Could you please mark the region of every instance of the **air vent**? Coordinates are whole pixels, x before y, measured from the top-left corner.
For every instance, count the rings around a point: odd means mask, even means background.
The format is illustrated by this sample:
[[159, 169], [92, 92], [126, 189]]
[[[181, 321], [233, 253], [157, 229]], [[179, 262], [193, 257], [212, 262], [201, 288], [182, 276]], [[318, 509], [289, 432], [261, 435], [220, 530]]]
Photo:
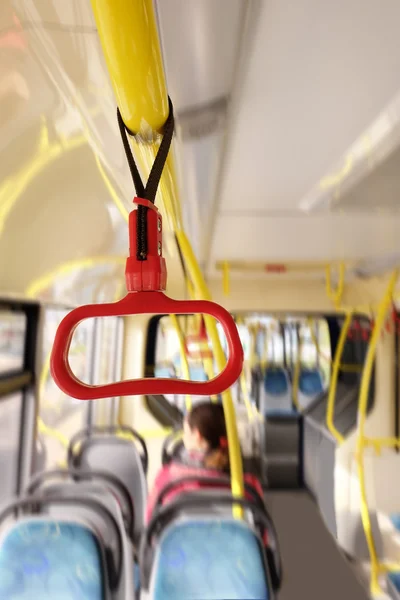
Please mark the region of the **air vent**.
[[185, 110], [177, 115], [177, 128], [182, 140], [187, 140], [203, 138], [223, 129], [225, 123], [228, 103], [228, 98], [224, 97], [216, 100], [206, 105]]

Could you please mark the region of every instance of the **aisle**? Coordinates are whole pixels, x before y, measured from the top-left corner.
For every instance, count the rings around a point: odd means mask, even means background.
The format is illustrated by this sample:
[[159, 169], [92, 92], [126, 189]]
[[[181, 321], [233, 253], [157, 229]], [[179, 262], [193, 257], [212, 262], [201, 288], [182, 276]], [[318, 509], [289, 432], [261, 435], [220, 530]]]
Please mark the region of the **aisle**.
[[265, 496], [267, 505], [276, 526], [282, 553], [284, 583], [279, 594], [279, 600], [292, 600], [299, 598], [310, 600], [368, 600], [368, 594], [356, 577], [352, 567], [340, 552], [333, 538], [326, 528], [314, 502], [306, 492], [302, 491], [286, 492], [267, 492]]

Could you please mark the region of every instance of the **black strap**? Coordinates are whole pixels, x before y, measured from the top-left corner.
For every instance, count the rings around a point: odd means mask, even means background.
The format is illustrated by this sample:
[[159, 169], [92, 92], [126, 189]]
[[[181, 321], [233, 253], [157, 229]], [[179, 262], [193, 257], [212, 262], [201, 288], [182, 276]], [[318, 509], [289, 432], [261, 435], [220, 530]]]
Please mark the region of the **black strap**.
[[[137, 196], [148, 200], [154, 204], [158, 187], [167, 158], [172, 140], [174, 129], [174, 123], [173, 106], [169, 97], [169, 114], [163, 129], [163, 137], [152, 167], [146, 186], [144, 186], [140, 176], [139, 171], [133, 157], [127, 133], [133, 133], [126, 127], [118, 107], [117, 112], [118, 122], [124, 148]], [[147, 256], [147, 207], [139, 205], [137, 219], [137, 247], [136, 252], [138, 260], [146, 260]]]

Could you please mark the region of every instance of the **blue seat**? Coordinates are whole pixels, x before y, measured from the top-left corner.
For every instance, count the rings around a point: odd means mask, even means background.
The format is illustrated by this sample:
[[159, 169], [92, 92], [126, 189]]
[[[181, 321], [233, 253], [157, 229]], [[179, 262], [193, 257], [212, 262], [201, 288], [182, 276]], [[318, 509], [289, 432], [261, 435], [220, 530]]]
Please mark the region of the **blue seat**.
[[289, 380], [288, 373], [281, 367], [274, 366], [266, 368], [263, 384], [260, 395], [260, 409], [262, 414], [268, 416], [272, 413], [284, 413], [293, 411], [291, 386]]
[[264, 379], [264, 388], [267, 393], [275, 396], [282, 395], [286, 394], [288, 390], [288, 379], [285, 372], [281, 369], [267, 369]]
[[396, 591], [400, 593], [400, 572], [393, 572], [388, 574], [388, 577], [392, 584], [396, 590]]
[[321, 373], [316, 369], [304, 369], [300, 372], [299, 379], [299, 391], [303, 394], [307, 396], [316, 396], [323, 392], [324, 388]]
[[206, 520], [199, 518], [191, 520], [176, 522], [161, 536], [153, 569], [154, 574], [151, 586], [154, 600], [266, 600], [270, 597], [263, 559], [258, 539], [249, 527], [243, 522], [231, 520]]
[[102, 561], [99, 545], [91, 531], [82, 525], [40, 520], [31, 520], [16, 523], [3, 539], [0, 548], [0, 598], [6, 600], [104, 600], [104, 586], [102, 572]]

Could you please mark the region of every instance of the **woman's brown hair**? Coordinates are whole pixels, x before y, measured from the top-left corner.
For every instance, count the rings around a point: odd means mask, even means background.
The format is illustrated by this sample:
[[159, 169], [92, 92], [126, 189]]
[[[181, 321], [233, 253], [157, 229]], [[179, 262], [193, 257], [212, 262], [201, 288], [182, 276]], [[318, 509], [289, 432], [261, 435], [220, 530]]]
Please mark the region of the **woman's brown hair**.
[[211, 469], [224, 470], [229, 469], [229, 457], [227, 443], [227, 434], [224, 413], [222, 405], [210, 401], [197, 404], [189, 413], [187, 417], [187, 422], [191, 429], [197, 429], [202, 438], [206, 441], [209, 447], [209, 451], [206, 455], [204, 461], [204, 467]]

